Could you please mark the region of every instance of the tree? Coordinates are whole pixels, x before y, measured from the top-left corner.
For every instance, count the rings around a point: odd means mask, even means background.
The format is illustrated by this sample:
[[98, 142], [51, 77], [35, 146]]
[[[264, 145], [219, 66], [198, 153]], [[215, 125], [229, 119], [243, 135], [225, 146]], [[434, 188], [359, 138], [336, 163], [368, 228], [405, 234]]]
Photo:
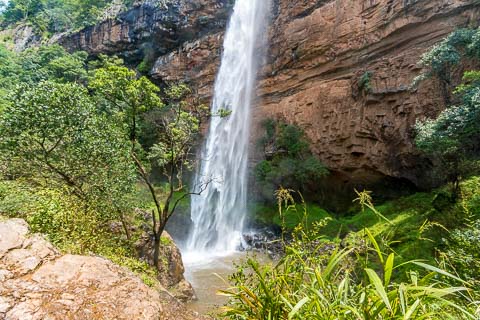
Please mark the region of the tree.
[[4, 25], [8, 26], [20, 22], [27, 22], [34, 27], [34, 31], [43, 35], [48, 35], [69, 30], [72, 30], [95, 24], [102, 15], [106, 7], [112, 3], [112, 0], [10, 0], [3, 10], [0, 5], [0, 21]]
[[462, 84], [453, 91], [450, 87], [452, 83], [452, 73], [459, 64], [467, 59], [478, 59], [480, 55], [480, 29], [461, 29], [454, 32], [438, 45], [423, 55], [422, 62], [427, 71], [419, 78], [437, 77], [444, 83], [443, 92], [447, 102], [451, 103], [453, 95], [456, 103], [448, 105], [446, 109], [435, 119], [429, 119], [417, 122], [416, 127], [417, 134], [415, 142], [418, 148], [433, 158], [438, 164], [435, 169], [437, 175], [441, 181], [446, 180], [453, 183], [455, 195], [458, 191], [459, 183], [462, 178], [479, 170], [480, 147], [480, 71], [468, 71], [464, 73]]
[[446, 105], [451, 105], [451, 94], [453, 87], [452, 77], [461, 62], [466, 58], [480, 58], [480, 28], [478, 29], [459, 29], [451, 33], [448, 37], [425, 53], [421, 56], [420, 65], [426, 70], [414, 80], [414, 85], [427, 78], [434, 77], [440, 81], [441, 88], [443, 97]]
[[458, 190], [460, 180], [464, 177], [477, 171], [480, 167], [478, 162], [480, 159], [480, 72], [476, 71], [466, 72], [464, 78], [465, 84], [459, 86], [455, 92], [456, 95], [460, 96], [462, 103], [457, 106], [450, 106], [435, 119], [428, 119], [415, 125], [417, 130], [416, 143], [417, 147], [435, 159], [439, 164], [436, 171], [441, 180], [446, 180], [453, 183], [455, 194]]
[[290, 188], [305, 191], [307, 185], [318, 182], [328, 174], [328, 169], [309, 151], [309, 144], [303, 131], [297, 126], [275, 121], [269, 119], [263, 122], [263, 126], [265, 130], [265, 135], [259, 142], [262, 147], [267, 158], [258, 164], [255, 169], [255, 173], [256, 181], [259, 185], [262, 196], [267, 199], [271, 199], [275, 191], [280, 187]]
[[[90, 87], [96, 93], [98, 98], [110, 112], [118, 114], [125, 125], [130, 141], [131, 158], [137, 169], [138, 173], [148, 189], [155, 207], [152, 213], [152, 230], [154, 237], [154, 263], [158, 268], [161, 236], [169, 219], [174, 213], [180, 201], [192, 194], [200, 194], [206, 187], [201, 185], [198, 191], [186, 192], [178, 199], [174, 199], [174, 193], [184, 190], [184, 186], [182, 182], [183, 169], [191, 167], [190, 159], [192, 146], [199, 131], [200, 112], [182, 100], [188, 92], [188, 88], [183, 85], [170, 87], [166, 92], [168, 104], [164, 104], [158, 95], [159, 89], [145, 77], [137, 78], [134, 71], [107, 60], [104, 67], [95, 71]], [[160, 168], [167, 180], [168, 190], [166, 198], [162, 204], [151, 178], [151, 168], [150, 161]], [[143, 120], [150, 126], [155, 136], [153, 144], [149, 146], [139, 144], [139, 123]]]
[[125, 211], [130, 209], [126, 201], [128, 194], [132, 193], [135, 180], [135, 170], [131, 162], [129, 145], [120, 127], [106, 115], [98, 112], [93, 101], [85, 88], [77, 84], [59, 84], [51, 82], [42, 82], [34, 86], [24, 85], [18, 87], [10, 97], [10, 102], [0, 116], [0, 145], [2, 162], [6, 163], [3, 174], [11, 177], [24, 179], [33, 185], [61, 190], [77, 198], [87, 208], [93, 208], [106, 219], [120, 218], [124, 224], [125, 232], [130, 237], [123, 218]]

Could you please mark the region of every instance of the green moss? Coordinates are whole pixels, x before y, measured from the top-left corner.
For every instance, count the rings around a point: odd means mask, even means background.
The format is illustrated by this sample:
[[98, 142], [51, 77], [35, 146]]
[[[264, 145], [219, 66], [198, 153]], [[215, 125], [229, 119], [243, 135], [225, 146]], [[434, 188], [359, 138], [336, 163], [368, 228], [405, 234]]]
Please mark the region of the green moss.
[[[276, 208], [272, 206], [257, 204], [252, 209], [254, 213], [254, 217], [257, 224], [282, 226], [282, 222], [280, 217]], [[295, 208], [285, 212], [285, 223], [288, 229], [292, 229], [296, 226], [302, 222], [303, 216], [303, 208], [301, 204], [297, 204]], [[311, 203], [307, 203], [308, 218], [308, 222], [310, 223], [321, 220], [325, 218], [330, 218], [331, 216], [327, 211], [315, 204]]]
[[172, 240], [170, 238], [163, 236], [162, 236], [160, 240], [162, 245], [169, 246], [173, 244]]
[[[304, 211], [301, 205], [296, 205], [296, 208], [285, 212], [285, 224], [287, 228], [292, 229], [296, 226], [301, 223], [304, 217]], [[307, 218], [308, 224], [312, 224], [313, 222], [322, 220], [326, 218], [331, 218], [331, 215], [325, 210], [314, 204], [307, 204], [308, 217]], [[281, 225], [281, 218], [277, 214], [273, 220], [277, 225]]]
[[[338, 241], [343, 240], [350, 244], [355, 243], [360, 244], [364, 236], [363, 229], [368, 228], [373, 235], [380, 238], [383, 243], [391, 247], [398, 255], [400, 260], [421, 259], [432, 261], [438, 257], [438, 249], [444, 245], [444, 238], [448, 237], [449, 231], [456, 229], [480, 216], [480, 177], [473, 177], [462, 182], [461, 187], [462, 198], [448, 206], [442, 206], [442, 210], [435, 204], [439, 194], [449, 193], [449, 186], [427, 193], [418, 193], [376, 206], [377, 210], [389, 220], [389, 222], [383, 219], [371, 209], [359, 210], [348, 216], [342, 216], [336, 217], [314, 204], [308, 204], [309, 222], [318, 221], [327, 218], [331, 218], [330, 222], [322, 229], [322, 233], [329, 241]], [[276, 208], [260, 205], [255, 207], [255, 218], [263, 223], [281, 225], [281, 221]], [[295, 225], [300, 223], [303, 216], [303, 210], [299, 204], [295, 209], [286, 213], [285, 221], [288, 228], [292, 229]]]

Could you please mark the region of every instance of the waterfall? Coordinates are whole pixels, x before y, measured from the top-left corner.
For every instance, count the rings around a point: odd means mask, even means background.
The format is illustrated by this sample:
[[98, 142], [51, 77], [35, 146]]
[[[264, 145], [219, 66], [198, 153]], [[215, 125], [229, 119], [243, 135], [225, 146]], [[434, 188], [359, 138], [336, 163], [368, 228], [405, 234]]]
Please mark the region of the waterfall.
[[[186, 245], [184, 258], [188, 260], [188, 255], [194, 255], [201, 259], [206, 254], [225, 254], [236, 250], [241, 242], [244, 225], [247, 213], [247, 175], [248, 149], [250, 128], [251, 108], [258, 67], [262, 58], [269, 0], [236, 0], [233, 13], [230, 19], [224, 39], [224, 48], [220, 68], [216, 79], [211, 110], [212, 115], [207, 139], [203, 149], [195, 180], [195, 190], [204, 189], [202, 193], [191, 197], [191, 216], [193, 227]], [[227, 109], [231, 114], [223, 118], [217, 115]]]

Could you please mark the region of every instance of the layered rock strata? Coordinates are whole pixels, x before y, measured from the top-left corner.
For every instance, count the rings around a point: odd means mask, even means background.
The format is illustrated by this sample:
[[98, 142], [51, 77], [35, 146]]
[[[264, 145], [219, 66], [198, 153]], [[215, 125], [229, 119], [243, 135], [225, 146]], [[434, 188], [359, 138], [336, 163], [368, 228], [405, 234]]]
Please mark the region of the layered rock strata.
[[[269, 35], [269, 52], [261, 73], [254, 119], [256, 129], [251, 144], [260, 136], [259, 123], [266, 118], [275, 118], [296, 124], [303, 128], [312, 143], [312, 150], [333, 172], [332, 179], [335, 184], [351, 190], [353, 185], [367, 185], [390, 178], [418, 187], [424, 187], [426, 180], [423, 174], [430, 163], [419, 156], [413, 146], [413, 125], [419, 119], [433, 116], [446, 107], [438, 86], [434, 80], [422, 83], [416, 92], [409, 89], [412, 81], [421, 71], [418, 62], [422, 54], [456, 28], [478, 26], [480, 11], [478, 1], [472, 0], [297, 0], [272, 0], [272, 17]], [[83, 49], [93, 53], [113, 53], [134, 56], [146, 46], [151, 46], [158, 57], [150, 73], [152, 78], [162, 82], [187, 81], [203, 102], [210, 102], [216, 74], [220, 61], [225, 24], [232, 2], [217, 0], [179, 0], [167, 9], [148, 9], [155, 1], [139, 6], [121, 15], [117, 21], [108, 21], [62, 40], [63, 44], [72, 49]], [[358, 82], [367, 76], [371, 88], [365, 91]], [[261, 159], [262, 153], [253, 155], [253, 160]]]

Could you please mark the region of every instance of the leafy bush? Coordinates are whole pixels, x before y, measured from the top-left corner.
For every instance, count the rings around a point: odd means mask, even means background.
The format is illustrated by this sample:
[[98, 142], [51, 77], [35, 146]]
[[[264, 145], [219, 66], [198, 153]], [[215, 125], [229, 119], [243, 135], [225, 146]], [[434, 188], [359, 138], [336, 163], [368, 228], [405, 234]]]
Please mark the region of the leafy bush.
[[439, 178], [437, 182], [449, 181], [454, 183], [456, 191], [458, 191], [458, 184], [461, 179], [469, 175], [477, 173], [480, 169], [480, 71], [468, 71], [464, 73], [462, 84], [453, 91], [458, 102], [456, 105], [450, 105], [451, 89], [452, 82], [451, 75], [456, 65], [468, 58], [480, 58], [480, 48], [479, 44], [480, 30], [461, 29], [454, 32], [438, 45], [423, 55], [421, 62], [427, 70], [421, 77], [437, 76], [443, 84], [443, 92], [448, 107], [435, 119], [428, 119], [417, 123], [416, 128], [417, 133], [416, 142], [417, 147], [436, 161], [435, 175]]
[[10, 26], [20, 22], [27, 22], [36, 28], [37, 33], [48, 35], [69, 30], [77, 29], [94, 24], [101, 17], [103, 12], [113, 1], [111, 0], [10, 0], [4, 10], [0, 12], [0, 23], [4, 26]]
[[308, 185], [315, 185], [321, 179], [327, 175], [328, 171], [324, 165], [309, 151], [309, 144], [304, 133], [299, 127], [281, 122], [277, 123], [272, 120], [266, 120], [263, 124], [265, 132], [264, 137], [259, 140], [259, 143], [264, 149], [267, 159], [259, 162], [255, 168], [255, 175], [257, 184], [260, 188], [261, 194], [266, 200], [272, 200], [274, 192], [279, 186], [301, 190], [307, 189]]
[[371, 78], [373, 74], [371, 71], [366, 71], [360, 78], [358, 82], [358, 87], [359, 91], [362, 91], [366, 93], [370, 93], [372, 91]]
[[471, 282], [475, 286], [480, 289], [480, 280], [478, 276], [480, 273], [480, 250], [480, 220], [476, 220], [468, 226], [464, 228], [459, 228], [450, 233], [449, 237], [445, 239], [446, 249], [443, 253], [443, 257], [451, 268], [452, 267], [455, 272], [461, 275]]

